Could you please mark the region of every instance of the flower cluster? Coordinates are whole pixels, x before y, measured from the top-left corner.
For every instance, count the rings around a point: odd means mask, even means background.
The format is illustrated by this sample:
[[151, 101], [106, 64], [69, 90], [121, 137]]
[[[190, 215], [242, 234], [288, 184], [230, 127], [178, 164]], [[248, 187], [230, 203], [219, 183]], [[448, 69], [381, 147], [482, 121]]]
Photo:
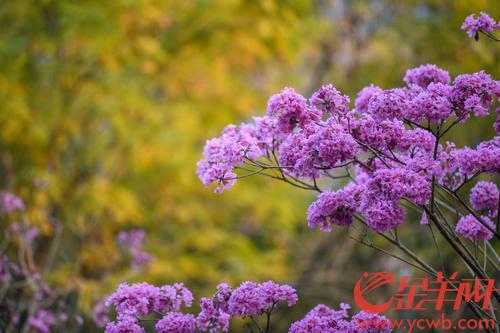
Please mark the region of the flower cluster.
[[[495, 173], [500, 171], [500, 138], [496, 137], [473, 148], [468, 147], [458, 148], [452, 143], [440, 142], [443, 135], [455, 126], [465, 122], [473, 116], [483, 117], [488, 115], [493, 104], [500, 97], [500, 83], [484, 72], [458, 75], [453, 81], [448, 72], [431, 63], [408, 70], [404, 78], [406, 86], [385, 90], [373, 85], [364, 88], [358, 93], [353, 111], [349, 106], [349, 98], [329, 84], [322, 87], [308, 99], [288, 87], [268, 101], [267, 114], [251, 123], [238, 126], [230, 125], [222, 132], [221, 136], [207, 141], [204, 152], [204, 159], [199, 162], [198, 174], [207, 187], [214, 183], [218, 193], [231, 187], [238, 178], [259, 174], [283, 180], [298, 187], [319, 192], [318, 196], [308, 209], [308, 226], [330, 232], [332, 226], [350, 226], [356, 218], [376, 232], [385, 232], [403, 223], [405, 218], [402, 202], [422, 208], [431, 204], [433, 189], [438, 185], [446, 191], [455, 191], [481, 173]], [[479, 185], [470, 197], [474, 209], [484, 211], [491, 216], [497, 213], [498, 191], [491, 186]], [[319, 187], [332, 179], [337, 186], [340, 178], [350, 180], [346, 187], [336, 190]]]
[[491, 33], [492, 31], [500, 29], [500, 22], [497, 22], [487, 14], [483, 12], [477, 17], [473, 14], [467, 16], [461, 27], [463, 31], [466, 30], [468, 37], [478, 39], [478, 33], [480, 32]]
[[[248, 281], [242, 283], [234, 290], [226, 283], [218, 284], [216, 293], [210, 298], [200, 298], [200, 305], [201, 311], [197, 316], [180, 312], [181, 305], [190, 306], [193, 298], [190, 292], [180, 283], [173, 286], [156, 287], [145, 283], [139, 283], [132, 285], [122, 284], [115, 293], [108, 297], [107, 306], [114, 305], [117, 313], [117, 321], [106, 324], [106, 333], [121, 333], [125, 332], [140, 333], [146, 332], [141, 321], [147, 317], [149, 321], [154, 321], [155, 332], [162, 333], [194, 333], [197, 329], [201, 332], [217, 333], [229, 331], [231, 317], [241, 317], [250, 319], [249, 325], [257, 325], [259, 317], [264, 315], [267, 320], [265, 332], [269, 332], [271, 314], [282, 302], [292, 307], [298, 299], [295, 289], [287, 285], [281, 285], [271, 281], [260, 283]], [[341, 303], [338, 312], [324, 305], [318, 305], [302, 319], [292, 324], [288, 333], [389, 333], [393, 330], [385, 317], [364, 312], [360, 312], [350, 318], [348, 312], [351, 307], [347, 304]], [[168, 300], [161, 292], [166, 289], [176, 292], [169, 293]], [[261, 327], [257, 326], [257, 330], [262, 332]], [[155, 318], [160, 314], [162, 318]]]
[[131, 265], [133, 269], [137, 269], [147, 264], [153, 257], [148, 253], [142, 251], [143, 242], [145, 235], [145, 231], [138, 229], [127, 231], [123, 231], [119, 232], [116, 238], [116, 243], [125, 251], [130, 254], [131, 258]]
[[484, 210], [491, 216], [496, 216], [498, 212], [499, 202], [500, 198], [499, 191], [496, 184], [488, 181], [480, 181], [471, 189], [470, 196], [470, 202], [473, 208], [479, 211]]
[[[465, 237], [475, 241], [486, 240], [490, 240], [493, 236], [493, 232], [488, 229], [496, 229], [496, 225], [486, 216], [482, 216], [479, 218], [483, 221], [479, 221], [474, 215], [469, 214], [459, 219], [459, 220], [456, 226], [456, 231]], [[486, 225], [490, 227], [488, 228], [486, 226]]]
[[[109, 307], [113, 305], [118, 315], [116, 322], [111, 322], [106, 325], [106, 333], [112, 333], [123, 332], [119, 329], [128, 325], [135, 327], [133, 332], [141, 332], [141, 328], [138, 322], [138, 318], [147, 316], [156, 313], [178, 313], [182, 305], [191, 306], [193, 299], [192, 293], [180, 283], [172, 285], [165, 285], [161, 287], [157, 287], [146, 283], [138, 283], [130, 285], [124, 283], [119, 286], [115, 293], [111, 294], [106, 300], [106, 306]], [[161, 325], [163, 328], [166, 324]]]
[[389, 333], [393, 331], [390, 323], [386, 317], [365, 312], [360, 312], [352, 317], [350, 320], [347, 311], [350, 307], [346, 304], [341, 304], [341, 310], [336, 311], [324, 305], [318, 305], [313, 309], [302, 319], [292, 324], [288, 333], [365, 333]]

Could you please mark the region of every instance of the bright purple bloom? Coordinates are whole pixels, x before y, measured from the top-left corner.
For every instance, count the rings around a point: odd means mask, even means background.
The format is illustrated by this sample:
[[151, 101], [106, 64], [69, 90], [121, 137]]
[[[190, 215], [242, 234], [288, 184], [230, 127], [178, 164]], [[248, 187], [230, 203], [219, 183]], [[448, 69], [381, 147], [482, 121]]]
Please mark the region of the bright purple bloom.
[[470, 198], [470, 202], [473, 208], [477, 210], [486, 210], [490, 216], [494, 216], [498, 213], [499, 199], [499, 191], [497, 186], [495, 183], [487, 181], [480, 181], [471, 189]]
[[193, 299], [192, 293], [180, 283], [172, 285], [166, 285], [161, 287], [157, 287], [146, 283], [138, 283], [130, 285], [123, 283], [118, 287], [117, 291], [109, 296], [106, 301], [106, 306], [114, 305], [117, 313], [121, 315], [137, 316], [142, 317], [150, 314], [154, 312], [178, 311], [183, 303], [187, 306], [191, 306]]
[[496, 29], [499, 29], [499, 24], [492, 18], [488, 14], [481, 12], [477, 19], [474, 14], [467, 16], [461, 27], [462, 30], [466, 30], [467, 34], [470, 38], [474, 37], [474, 38], [478, 39], [478, 32], [480, 31], [487, 32], [491, 32]]
[[202, 181], [206, 187], [210, 187], [211, 184], [215, 182], [216, 186], [214, 190], [215, 193], [221, 193], [226, 190], [232, 187], [236, 181], [236, 174], [232, 170], [232, 166], [230, 165], [220, 163], [210, 164], [206, 160], [198, 161], [197, 167], [198, 166], [197, 174]]
[[320, 123], [315, 129], [311, 135], [309, 135], [305, 141], [305, 148], [310, 158], [314, 159], [313, 163], [315, 167], [323, 169], [330, 169], [354, 158], [358, 150], [358, 146], [350, 134], [346, 133], [343, 127], [331, 119]]
[[202, 332], [216, 333], [221, 331], [226, 332], [229, 330], [230, 315], [222, 310], [216, 305], [212, 299], [206, 298], [202, 298], [200, 301], [201, 312], [199, 314], [196, 319], [197, 326]]
[[357, 333], [359, 332], [354, 322], [349, 322], [347, 311], [350, 307], [345, 304], [341, 304], [342, 310], [336, 311], [324, 305], [320, 304], [313, 309], [301, 320], [294, 322], [289, 329], [289, 333]]
[[401, 119], [405, 111], [408, 107], [408, 90], [403, 88], [394, 88], [396, 89], [383, 90], [382, 92], [373, 94], [368, 104], [367, 112], [372, 115], [375, 120], [379, 121], [386, 120]]
[[437, 83], [431, 82], [426, 89], [421, 89], [410, 101], [407, 109], [405, 113], [406, 118], [415, 122], [419, 123], [424, 120], [427, 120], [431, 122], [440, 122], [445, 120], [452, 115], [453, 106], [450, 100], [450, 96], [452, 89], [452, 87], [439, 82]]
[[291, 88], [284, 88], [281, 93], [273, 95], [269, 100], [267, 108], [267, 115], [277, 120], [277, 126], [280, 132], [285, 133], [291, 133], [296, 127], [305, 128], [310, 123], [319, 120], [321, 115], [319, 110], [315, 108], [311, 108], [307, 105], [307, 101], [304, 97], [297, 93]]
[[348, 226], [353, 222], [355, 213], [359, 210], [361, 195], [364, 187], [354, 185], [337, 191], [326, 191], [319, 194], [317, 200], [311, 204], [308, 210], [308, 227], [313, 228], [320, 227], [323, 232], [331, 232], [331, 225], [342, 226]]
[[[456, 232], [460, 233], [465, 237], [472, 240], [476, 241], [483, 240], [488, 240], [493, 237], [493, 233], [487, 228], [478, 220], [472, 215], [466, 215], [459, 220], [456, 226]], [[481, 220], [494, 230], [496, 227], [494, 223], [486, 216], [481, 216]]]
[[194, 316], [190, 314], [185, 314], [177, 312], [170, 312], [165, 315], [155, 326], [156, 332], [161, 333], [195, 333], [196, 321]]
[[450, 76], [448, 72], [432, 64], [426, 64], [418, 67], [407, 70], [405, 75], [404, 80], [408, 85], [416, 85], [422, 88], [427, 88], [432, 83], [439, 83], [447, 86], [450, 82]]
[[241, 317], [256, 315], [260, 315], [267, 310], [271, 310], [274, 306], [280, 302], [287, 302], [289, 307], [295, 304], [297, 300], [297, 296], [295, 290], [289, 286], [276, 284], [270, 281], [260, 284], [249, 281], [245, 281], [238, 288], [234, 290], [229, 299], [228, 304], [228, 311], [231, 315]]
[[368, 105], [372, 96], [382, 93], [384, 91], [380, 88], [372, 84], [371, 85], [364, 88], [359, 92], [358, 91], [357, 97], [355, 101], [355, 109], [358, 114], [363, 114], [367, 112], [368, 110]]
[[105, 329], [105, 333], [145, 333], [145, 331], [139, 324], [136, 319], [130, 316], [123, 316], [118, 318], [117, 322], [111, 322], [107, 324]]
[[310, 104], [323, 112], [332, 116], [342, 116], [350, 111], [349, 105], [350, 101], [349, 97], [340, 93], [332, 84], [326, 84], [313, 94], [310, 100]]
[[453, 87], [450, 94], [450, 98], [456, 109], [457, 117], [463, 121], [467, 120], [467, 119], [472, 112], [477, 116], [484, 116], [488, 114], [488, 109], [493, 101], [493, 96], [498, 90], [499, 82], [492, 79], [490, 75], [485, 73], [484, 70], [473, 74], [464, 74], [460, 75], [455, 78]]
[[362, 203], [361, 210], [366, 219], [367, 224], [370, 229], [380, 233], [394, 228], [404, 222], [404, 210], [399, 205], [397, 200], [370, 199], [372, 200], [364, 200]]

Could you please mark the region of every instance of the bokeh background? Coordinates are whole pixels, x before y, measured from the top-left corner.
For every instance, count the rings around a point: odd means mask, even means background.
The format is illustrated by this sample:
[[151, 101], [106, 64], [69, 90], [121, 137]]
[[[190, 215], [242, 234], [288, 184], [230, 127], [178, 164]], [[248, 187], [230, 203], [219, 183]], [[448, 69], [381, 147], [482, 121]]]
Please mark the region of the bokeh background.
[[[39, 227], [43, 235], [37, 242], [37, 260], [42, 264], [51, 257], [47, 278], [50, 284], [72, 290], [81, 309], [89, 314], [94, 302], [124, 281], [144, 281], [160, 284], [182, 281], [199, 297], [209, 295], [220, 280], [235, 284], [248, 279], [262, 281], [269, 279], [290, 283], [298, 288], [301, 306], [283, 313], [283, 323], [302, 317], [306, 310], [320, 301], [335, 306], [341, 301], [352, 302], [352, 285], [362, 272], [379, 269], [403, 270], [402, 265], [351, 241], [346, 230], [337, 230], [328, 235], [307, 228], [305, 218], [308, 204], [313, 200], [313, 195], [267, 179], [253, 178], [242, 180], [230, 191], [217, 196], [203, 186], [194, 173], [205, 140], [218, 134], [227, 123], [238, 123], [265, 112], [267, 97], [288, 85], [307, 96], [328, 81], [354, 100], [357, 91], [372, 82], [384, 88], [402, 85], [402, 78], [407, 68], [432, 62], [455, 75], [483, 69], [499, 79], [499, 47], [489, 40], [473, 41], [459, 28], [467, 14], [485, 11], [498, 20], [500, 16], [500, 1], [432, 0], [417, 1], [381, 0], [252, 1], [238, 0], [132, 0], [98, 1], [0, 1], [0, 183], [3, 189], [16, 193], [25, 200], [30, 223]], [[146, 231], [145, 249], [156, 258], [139, 271], [121, 262], [115, 240], [117, 232], [139, 227]], [[470, 130], [453, 133], [459, 144], [473, 144], [494, 134], [487, 118], [470, 123]], [[431, 258], [434, 252], [427, 240], [415, 237], [414, 246]], [[89, 320], [81, 331], [96, 332]]]

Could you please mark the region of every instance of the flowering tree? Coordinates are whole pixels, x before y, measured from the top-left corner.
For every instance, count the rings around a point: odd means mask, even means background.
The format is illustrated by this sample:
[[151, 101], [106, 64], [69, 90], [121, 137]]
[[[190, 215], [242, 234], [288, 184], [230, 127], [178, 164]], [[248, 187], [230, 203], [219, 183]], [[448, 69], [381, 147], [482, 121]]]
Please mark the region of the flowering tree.
[[[492, 243], [500, 239], [498, 214], [499, 192], [496, 183], [487, 180], [479, 181], [471, 188], [469, 200], [465, 199], [465, 188], [481, 177], [490, 178], [500, 171], [500, 137], [496, 136], [473, 147], [458, 147], [446, 139], [449, 133], [473, 118], [488, 116], [500, 97], [500, 83], [483, 71], [471, 74], [460, 74], [452, 81], [447, 71], [430, 64], [408, 70], [404, 78], [406, 86], [384, 90], [372, 84], [359, 92], [351, 110], [349, 98], [330, 84], [322, 87], [307, 99], [291, 88], [286, 88], [269, 99], [266, 116], [254, 118], [253, 122], [225, 128], [219, 137], [208, 140], [204, 150], [204, 159], [198, 163], [198, 175], [206, 186], [214, 186], [214, 192], [220, 193], [231, 188], [238, 179], [259, 175], [283, 181], [297, 188], [318, 192], [317, 199], [309, 207], [307, 216], [308, 226], [328, 233], [335, 227], [351, 227], [358, 231], [357, 242], [381, 251], [433, 276], [437, 276], [438, 270], [412, 250], [398, 235], [397, 228], [405, 222], [405, 214], [410, 209], [421, 214], [420, 224], [411, 228], [426, 228], [435, 240], [434, 229], [441, 235], [463, 264], [463, 270], [481, 279], [491, 279], [499, 271], [498, 256]], [[480, 17], [469, 16], [462, 26], [472, 38], [481, 32], [492, 39], [496, 39], [492, 33], [500, 25], [483, 12]], [[402, 257], [375, 246], [371, 237], [379, 237], [399, 248], [406, 255]], [[497, 320], [494, 312], [485, 311], [472, 300], [468, 305], [478, 317]], [[493, 123], [496, 133], [500, 132], [500, 116]], [[498, 302], [500, 295], [496, 290], [493, 297]], [[346, 184], [339, 188], [344, 179]]]

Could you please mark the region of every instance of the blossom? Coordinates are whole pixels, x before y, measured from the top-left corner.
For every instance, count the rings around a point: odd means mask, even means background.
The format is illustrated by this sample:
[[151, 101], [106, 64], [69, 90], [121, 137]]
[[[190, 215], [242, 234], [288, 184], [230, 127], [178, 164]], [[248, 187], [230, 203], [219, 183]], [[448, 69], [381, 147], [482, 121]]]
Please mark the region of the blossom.
[[381, 150], [392, 149], [396, 147], [401, 139], [405, 130], [403, 123], [399, 120], [387, 120], [377, 121], [370, 115], [366, 114], [352, 122], [351, 133], [353, 138], [373, 148]]
[[236, 174], [232, 171], [232, 167], [233, 166], [221, 163], [216, 163], [212, 164], [207, 162], [206, 159], [198, 162], [197, 166], [198, 166], [197, 174], [202, 181], [206, 187], [210, 187], [212, 183], [216, 182], [216, 186], [214, 190], [215, 193], [221, 193], [226, 190], [232, 187], [236, 181]]
[[439, 83], [443, 85], [448, 85], [450, 82], [450, 76], [448, 72], [432, 64], [426, 64], [412, 69], [408, 69], [404, 77], [404, 81], [409, 85], [416, 85], [422, 88], [427, 88], [432, 83]]
[[313, 163], [315, 167], [323, 169], [330, 169], [345, 162], [353, 159], [358, 151], [356, 143], [350, 134], [346, 133], [342, 126], [335, 123], [332, 119], [321, 123], [316, 127], [312, 134], [307, 137], [305, 141], [305, 148], [310, 158], [314, 159]]
[[115, 322], [111, 322], [107, 324], [105, 329], [105, 333], [145, 333], [145, 331], [138, 323], [136, 319], [130, 316], [122, 316]]
[[225, 283], [222, 283], [217, 286], [217, 291], [213, 298], [219, 308], [223, 310], [224, 312], [228, 312], [228, 302], [232, 293], [232, 289], [229, 285]]
[[280, 93], [274, 95], [269, 99], [267, 109], [267, 115], [277, 120], [277, 128], [283, 133], [291, 133], [297, 126], [303, 128], [312, 121], [316, 121], [320, 119], [320, 111], [315, 108], [311, 108], [307, 105], [307, 101], [304, 97], [297, 93], [291, 88], [284, 88]]
[[308, 208], [308, 226], [311, 228], [320, 227], [323, 232], [331, 232], [331, 225], [342, 226], [349, 226], [354, 221], [354, 214], [359, 210], [360, 202], [360, 193], [363, 189], [363, 187], [354, 185], [345, 189], [334, 191], [326, 191], [319, 194], [317, 200]]
[[148, 315], [154, 312], [178, 311], [182, 305], [191, 306], [193, 299], [192, 293], [181, 283], [159, 287], [154, 286], [147, 283], [137, 283], [130, 285], [122, 283], [115, 292], [106, 299], [106, 306], [114, 305], [117, 313], [120, 315], [139, 316], [140, 317]]
[[372, 84], [371, 85], [364, 88], [358, 92], [357, 97], [355, 101], [355, 109], [358, 114], [363, 114], [367, 112], [368, 110], [368, 105], [372, 96], [382, 93], [383, 89]]
[[260, 315], [267, 310], [271, 310], [274, 306], [280, 302], [287, 302], [288, 306], [291, 306], [295, 304], [297, 300], [297, 296], [294, 289], [287, 285], [279, 285], [271, 281], [260, 284], [250, 281], [242, 282], [239, 287], [232, 292], [228, 302], [228, 312], [235, 316], [243, 317], [255, 315]]
[[366, 219], [367, 224], [370, 229], [380, 233], [394, 228], [404, 222], [404, 210], [399, 205], [397, 200], [386, 200], [382, 199], [376, 200], [366, 200], [362, 201], [361, 210]]
[[340, 93], [332, 84], [327, 84], [322, 86], [319, 90], [314, 93], [310, 99], [310, 104], [323, 112], [321, 113], [326, 113], [330, 115], [341, 116], [345, 115], [346, 113], [350, 111], [349, 107], [350, 101], [349, 97]]
[[405, 117], [408, 119], [418, 123], [424, 120], [427, 120], [431, 122], [440, 122], [445, 120], [451, 116], [453, 108], [450, 98], [452, 87], [439, 82], [431, 82], [426, 88], [418, 91], [408, 104], [408, 108], [405, 113]]
[[216, 305], [212, 299], [206, 298], [201, 298], [200, 303], [201, 311], [197, 317], [196, 320], [197, 327], [202, 331], [207, 331], [211, 333], [216, 333], [221, 331], [227, 332], [229, 329], [229, 325], [230, 315], [222, 310]]
[[461, 27], [462, 30], [466, 30], [467, 34], [470, 38], [474, 37], [478, 40], [478, 32], [480, 31], [487, 32], [491, 32], [496, 29], [499, 29], [499, 24], [492, 18], [488, 14], [481, 12], [477, 19], [474, 14], [467, 16]]
[[[460, 218], [456, 226], [455, 231], [461, 234], [465, 237], [472, 240], [476, 241], [483, 240], [490, 240], [493, 236], [493, 232], [487, 228], [477, 219], [472, 215], [467, 215], [461, 218]], [[487, 224], [490, 228], [495, 229], [495, 225], [489, 218], [485, 216], [481, 216], [481, 220]]]
[[385, 325], [378, 330], [372, 330], [372, 325], [374, 326], [378, 324], [378, 319], [381, 322], [387, 322], [387, 320], [384, 316], [372, 315], [362, 312], [361, 312], [354, 316], [349, 320], [347, 311], [350, 307], [346, 304], [341, 304], [341, 310], [336, 311], [324, 305], [320, 304], [306, 314], [306, 316], [302, 319], [293, 323], [289, 329], [289, 333], [374, 333], [378, 332], [383, 333], [387, 333], [391, 332], [390, 324], [387, 328]]
[[456, 77], [450, 95], [450, 99], [456, 108], [457, 116], [462, 121], [466, 120], [472, 111], [477, 116], [484, 116], [488, 114], [487, 109], [492, 104], [493, 96], [498, 90], [499, 82], [492, 79], [490, 75], [485, 73], [483, 70], [472, 74], [463, 74]]
[[385, 120], [401, 119], [404, 113], [407, 108], [408, 96], [407, 97], [408, 90], [403, 88], [396, 88], [394, 89], [390, 89], [375, 93], [371, 97], [367, 107], [367, 112], [372, 115], [374, 119], [378, 121]]
[[156, 332], [161, 333], [195, 333], [195, 325], [196, 321], [194, 316], [190, 314], [185, 314], [177, 312], [170, 312], [165, 315], [161, 320], [157, 322], [155, 326]]
[[271, 309], [280, 302], [286, 302], [289, 307], [290, 307], [296, 304], [298, 299], [295, 289], [288, 285], [280, 285], [272, 281], [268, 281], [260, 284], [259, 287], [259, 293], [263, 299], [264, 309]]
[[470, 202], [473, 208], [477, 210], [486, 210], [490, 216], [494, 216], [497, 214], [499, 202], [499, 192], [496, 184], [492, 182], [486, 181], [480, 181], [471, 189], [470, 196]]

